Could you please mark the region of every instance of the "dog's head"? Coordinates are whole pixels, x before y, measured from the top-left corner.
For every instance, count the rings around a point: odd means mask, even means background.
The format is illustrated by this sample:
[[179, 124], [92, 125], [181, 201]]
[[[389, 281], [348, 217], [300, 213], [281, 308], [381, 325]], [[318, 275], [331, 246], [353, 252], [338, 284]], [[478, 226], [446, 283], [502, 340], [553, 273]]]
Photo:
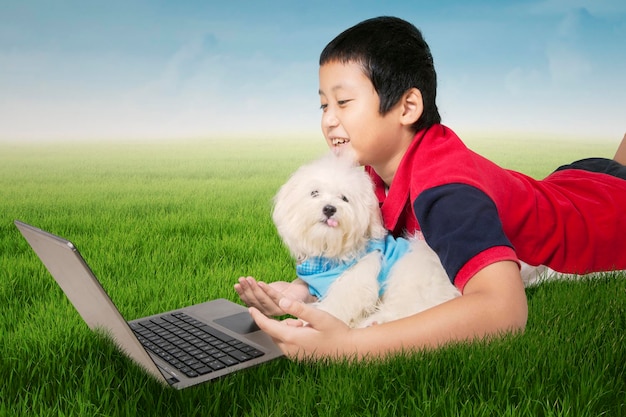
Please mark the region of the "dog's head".
[[273, 220], [282, 239], [294, 257], [299, 260], [319, 256], [345, 260], [352, 259], [361, 253], [369, 240], [383, 238], [386, 232], [382, 224], [378, 201], [374, 194], [373, 185], [368, 175], [347, 156], [339, 157], [331, 154], [299, 168], [279, 190], [274, 200]]

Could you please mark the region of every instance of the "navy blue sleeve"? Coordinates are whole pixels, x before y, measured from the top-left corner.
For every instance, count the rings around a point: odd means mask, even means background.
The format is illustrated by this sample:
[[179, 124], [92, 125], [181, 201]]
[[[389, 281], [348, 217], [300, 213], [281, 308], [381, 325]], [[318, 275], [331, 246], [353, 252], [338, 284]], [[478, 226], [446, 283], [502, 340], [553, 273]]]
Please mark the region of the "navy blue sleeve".
[[472, 258], [486, 249], [497, 246], [506, 246], [513, 247], [505, 234], [494, 202], [482, 191], [470, 185], [457, 183], [443, 185], [426, 190], [419, 195], [413, 203], [414, 211], [422, 232], [428, 244], [440, 257], [442, 263], [452, 282], [461, 268]]

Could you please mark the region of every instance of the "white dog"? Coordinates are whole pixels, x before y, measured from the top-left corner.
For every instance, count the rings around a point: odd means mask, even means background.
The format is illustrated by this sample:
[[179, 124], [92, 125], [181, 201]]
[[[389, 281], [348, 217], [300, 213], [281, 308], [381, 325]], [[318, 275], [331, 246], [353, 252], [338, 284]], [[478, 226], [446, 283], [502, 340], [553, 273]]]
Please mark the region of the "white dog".
[[361, 327], [393, 320], [417, 313], [460, 295], [457, 289], [452, 285], [437, 256], [422, 238], [396, 239], [388, 235], [383, 225], [377, 199], [369, 176], [350, 159], [329, 155], [299, 168], [281, 188], [275, 198], [273, 218], [279, 234], [297, 262], [298, 277], [308, 284], [310, 293], [318, 297], [317, 307], [332, 314], [352, 327]]

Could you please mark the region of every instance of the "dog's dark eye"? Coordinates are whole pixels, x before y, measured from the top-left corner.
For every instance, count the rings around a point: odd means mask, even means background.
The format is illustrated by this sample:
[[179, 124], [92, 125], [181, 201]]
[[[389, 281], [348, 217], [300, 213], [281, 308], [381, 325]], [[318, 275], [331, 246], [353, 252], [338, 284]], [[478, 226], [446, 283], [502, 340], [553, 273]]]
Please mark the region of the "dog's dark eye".
[[343, 201], [348, 202], [349, 202], [348, 198], [344, 195], [342, 195], [341, 198]]
[[319, 196], [319, 191], [315, 190], [311, 192], [311, 197], [313, 197], [314, 198]]

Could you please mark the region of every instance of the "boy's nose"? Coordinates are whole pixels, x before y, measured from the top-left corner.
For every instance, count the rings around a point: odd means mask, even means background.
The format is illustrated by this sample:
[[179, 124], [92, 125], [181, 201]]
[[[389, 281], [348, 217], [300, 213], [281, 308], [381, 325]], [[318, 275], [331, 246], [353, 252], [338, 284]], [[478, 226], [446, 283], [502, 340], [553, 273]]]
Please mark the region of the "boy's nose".
[[338, 118], [336, 117], [335, 113], [328, 109], [322, 114], [322, 127], [325, 128], [330, 128], [338, 126], [339, 124]]

